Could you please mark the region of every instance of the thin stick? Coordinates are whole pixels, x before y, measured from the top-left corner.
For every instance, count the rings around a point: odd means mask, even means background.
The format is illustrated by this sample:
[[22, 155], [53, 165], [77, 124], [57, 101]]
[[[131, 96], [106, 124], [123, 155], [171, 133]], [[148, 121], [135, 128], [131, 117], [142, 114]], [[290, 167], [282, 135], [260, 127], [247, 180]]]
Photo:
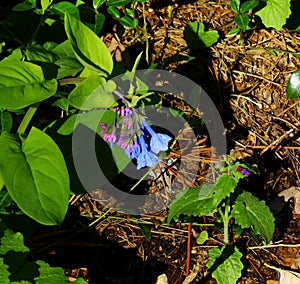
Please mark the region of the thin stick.
[[190, 221], [188, 224], [188, 231], [187, 248], [187, 252], [186, 269], [186, 276], [190, 275], [189, 274], [190, 266], [191, 250], [191, 232], [192, 224]]

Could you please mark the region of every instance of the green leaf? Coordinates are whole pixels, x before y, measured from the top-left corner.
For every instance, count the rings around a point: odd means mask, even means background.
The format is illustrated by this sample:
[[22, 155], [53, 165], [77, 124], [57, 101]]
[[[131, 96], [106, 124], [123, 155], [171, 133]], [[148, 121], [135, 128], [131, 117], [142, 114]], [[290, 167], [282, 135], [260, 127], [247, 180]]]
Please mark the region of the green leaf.
[[120, 18], [120, 12], [118, 8], [114, 7], [108, 7], [107, 9], [107, 13], [113, 17], [114, 18]]
[[300, 68], [299, 68], [292, 74], [288, 82], [286, 92], [287, 92], [287, 96], [289, 99], [293, 99], [298, 98], [300, 97]]
[[204, 48], [209, 47], [216, 43], [219, 37], [218, 32], [214, 30], [208, 31], [204, 31], [204, 24], [200, 22], [189, 22], [185, 28], [184, 31], [184, 38], [189, 46], [190, 47], [196, 49], [200, 49]]
[[78, 60], [70, 58], [65, 58], [61, 59], [57, 59], [59, 60], [55, 61], [55, 65], [59, 66], [59, 68], [57, 74], [57, 79], [66, 78], [64, 77], [74, 76], [78, 73], [83, 69], [83, 67], [78, 61]]
[[105, 88], [108, 84], [104, 83], [106, 82], [104, 78], [98, 76], [96, 77], [88, 77], [83, 81], [77, 84], [76, 88], [70, 93], [68, 98], [71, 105], [79, 109], [84, 109], [86, 110], [94, 108], [108, 108], [115, 104], [115, 99], [111, 93], [110, 90], [106, 91]]
[[240, 6], [240, 0], [230, 0], [230, 5], [232, 10], [237, 14], [239, 14]]
[[240, 29], [236, 27], [234, 28], [232, 28], [228, 33], [228, 35], [236, 35], [240, 33]]
[[[67, 276], [65, 274], [63, 268], [59, 267], [52, 267], [47, 263], [41, 260], [39, 260], [35, 262], [41, 267], [37, 270], [39, 270], [40, 274], [38, 277], [34, 278], [36, 284], [60, 283], [62, 284], [66, 283], [70, 283]], [[74, 281], [76, 282], [71, 282], [74, 283], [83, 283], [80, 281], [81, 282]]]
[[0, 108], [9, 109], [17, 109], [22, 108], [34, 103], [47, 99], [55, 94], [57, 87], [57, 82], [55, 79], [51, 80], [45, 80], [42, 69], [40, 66], [27, 62], [15, 62], [12, 65], [10, 61], [0, 62]]
[[149, 226], [149, 225], [141, 223], [138, 223], [138, 225], [140, 228], [142, 233], [147, 241], [151, 241], [152, 236], [150, 227]]
[[274, 230], [274, 218], [269, 208], [265, 203], [265, 201], [259, 201], [259, 199], [255, 197], [249, 192], [244, 192], [238, 196], [233, 207], [232, 211], [232, 215], [235, 219], [236, 223], [240, 225], [243, 229], [246, 228], [253, 228], [254, 232], [261, 235], [264, 240], [268, 243], [271, 241]]
[[217, 281], [217, 283], [224, 284], [230, 284], [237, 283], [237, 281], [241, 276], [241, 272], [243, 268], [243, 263], [241, 262], [242, 254], [237, 247], [232, 248], [234, 247], [226, 245], [228, 246], [223, 246], [221, 250], [218, 248], [213, 248], [209, 250], [209, 254], [210, 260], [207, 264], [207, 267], [212, 271], [212, 275]]
[[11, 129], [13, 124], [12, 114], [6, 111], [0, 111], [0, 134], [4, 131], [10, 132]]
[[105, 0], [93, 0], [93, 6], [96, 11], [101, 5], [105, 3]]
[[259, 0], [251, 0], [244, 2], [241, 7], [240, 12], [243, 13], [248, 12], [248, 11], [253, 9], [259, 4]]
[[272, 27], [278, 30], [280, 30], [282, 27], [286, 22], [287, 18], [289, 17], [291, 13], [290, 6], [290, 0], [268, 0], [265, 7], [256, 13], [256, 15], [260, 17], [262, 21], [263, 24], [267, 27]]
[[55, 53], [51, 52], [40, 46], [29, 46], [31, 47], [27, 47], [25, 53], [28, 61], [39, 61], [53, 63], [58, 59], [58, 57]]
[[50, 4], [50, 1], [48, 0], [41, 0], [41, 4], [43, 15], [44, 13], [48, 8]]
[[64, 17], [65, 12], [66, 12], [75, 17], [76, 19], [80, 20], [80, 13], [78, 9], [75, 5], [71, 3], [66, 1], [63, 1], [53, 5], [52, 7], [52, 11], [53, 13], [58, 15], [62, 17]]
[[236, 182], [233, 177], [223, 174], [217, 179], [216, 185], [210, 184], [205, 184], [201, 186], [194, 187], [187, 190], [183, 190], [181, 194], [172, 202], [169, 208], [169, 213], [167, 222], [169, 223], [173, 217], [175, 220], [182, 214], [198, 216], [208, 215], [215, 210], [223, 199], [228, 196], [233, 192], [236, 186]]
[[101, 75], [105, 77], [112, 73], [113, 65], [113, 61], [110, 53], [107, 47], [97, 35], [90, 29], [81, 22], [74, 17], [67, 13], [65, 15], [65, 28], [68, 38], [79, 61], [86, 67], [90, 69], [98, 71]]
[[33, 127], [29, 133], [27, 138], [22, 140], [22, 144], [12, 135], [6, 132], [2, 133], [0, 137], [0, 171], [7, 189], [12, 198], [23, 212], [41, 224], [50, 225], [60, 224], [64, 219], [68, 206], [69, 190], [69, 180], [67, 168], [63, 157], [58, 147], [52, 139], [45, 133]]
[[197, 238], [196, 240], [197, 244], [201, 245], [202, 244], [203, 244], [209, 239], [208, 234], [208, 232], [206, 231], [201, 231], [201, 232]]
[[20, 3], [16, 5], [12, 8], [12, 11], [26, 11], [34, 9], [34, 7], [26, 3]]
[[249, 30], [250, 28], [248, 24], [249, 24], [249, 16], [246, 14], [240, 14], [236, 16], [235, 16], [234, 20], [237, 25], [243, 30]]
[[29, 248], [24, 245], [24, 241], [23, 236], [20, 232], [15, 233], [11, 230], [10, 229], [6, 229], [4, 232], [4, 236], [1, 238], [0, 255], [5, 255], [8, 251], [21, 252], [28, 252], [30, 251]]
[[128, 4], [134, 0], [110, 0], [106, 2], [106, 5], [109, 6], [117, 7], [120, 6], [124, 6]]
[[97, 34], [99, 34], [101, 31], [103, 27], [105, 20], [105, 15], [101, 13], [97, 13], [99, 14], [95, 14], [95, 21], [94, 32]]
[[9, 270], [8, 272], [9, 267], [8, 265], [4, 263], [4, 258], [0, 257], [0, 279], [1, 279], [3, 284], [10, 284], [11, 282], [9, 278], [10, 274]]
[[124, 27], [129, 28], [133, 28], [133, 29], [137, 27], [138, 23], [138, 19], [134, 19], [128, 16], [125, 16], [120, 18], [120, 25], [121, 23]]

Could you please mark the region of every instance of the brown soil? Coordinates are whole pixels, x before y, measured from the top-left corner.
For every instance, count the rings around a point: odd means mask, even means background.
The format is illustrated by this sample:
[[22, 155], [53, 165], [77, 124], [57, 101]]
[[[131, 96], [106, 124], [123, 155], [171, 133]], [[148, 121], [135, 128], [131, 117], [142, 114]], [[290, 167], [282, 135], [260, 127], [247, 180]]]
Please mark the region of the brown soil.
[[[281, 203], [278, 194], [292, 187], [299, 192], [300, 170], [299, 152], [300, 146], [300, 100], [288, 100], [285, 92], [288, 80], [291, 74], [300, 67], [299, 60], [291, 53], [300, 51], [300, 35], [296, 32], [258, 28], [244, 34], [244, 43], [240, 44], [237, 36], [228, 36], [228, 32], [234, 25], [234, 14], [226, 2], [192, 1], [153, 1], [146, 9], [150, 47], [149, 52], [149, 63], [163, 63], [173, 55], [193, 56], [197, 59], [169, 64], [164, 67], [186, 76], [201, 85], [213, 99], [222, 114], [225, 125], [228, 142], [228, 150], [233, 149], [237, 157], [258, 164], [261, 174], [246, 181], [243, 185], [261, 199], [265, 200], [271, 206], [276, 218], [276, 231], [272, 242], [277, 246], [265, 248], [258, 246], [248, 235], [236, 240], [238, 246], [243, 250], [245, 267], [241, 278], [238, 283], [278, 283], [278, 273], [267, 265], [285, 269], [299, 269], [300, 261], [300, 217], [295, 210], [296, 200], [292, 198], [287, 203]], [[165, 272], [170, 284], [185, 283], [216, 283], [206, 269], [208, 258], [207, 252], [210, 247], [222, 245], [222, 233], [214, 227], [206, 227], [211, 239], [203, 245], [197, 245], [192, 236], [191, 261], [191, 277], [187, 279], [185, 275], [187, 255], [187, 223], [165, 225], [167, 212], [160, 212], [154, 215], [144, 215], [134, 218], [112, 210], [88, 230], [77, 232], [107, 211], [94, 199], [87, 195], [76, 195], [70, 201], [70, 211], [63, 227], [54, 234], [50, 232], [40, 236], [45, 241], [51, 243], [59, 238], [59, 242], [43, 255], [50, 262], [65, 267], [69, 277], [83, 276], [88, 283], [155, 283], [158, 276]], [[104, 39], [117, 60], [127, 67], [133, 62], [139, 51], [145, 48], [137, 42], [131, 30], [121, 34], [115, 26], [107, 34]], [[218, 43], [209, 49], [197, 51], [189, 49], [183, 37], [184, 28], [189, 21], [200, 21], [205, 23], [207, 29], [219, 30], [220, 37]], [[146, 240], [137, 221], [138, 220], [151, 228], [151, 240]], [[205, 224], [213, 223], [213, 217], [197, 220]], [[202, 228], [195, 226], [192, 234], [196, 237]], [[32, 246], [41, 247], [40, 243], [34, 240]], [[168, 13], [168, 4], [172, 11], [172, 18]], [[142, 15], [142, 10], [140, 6], [137, 11]]]

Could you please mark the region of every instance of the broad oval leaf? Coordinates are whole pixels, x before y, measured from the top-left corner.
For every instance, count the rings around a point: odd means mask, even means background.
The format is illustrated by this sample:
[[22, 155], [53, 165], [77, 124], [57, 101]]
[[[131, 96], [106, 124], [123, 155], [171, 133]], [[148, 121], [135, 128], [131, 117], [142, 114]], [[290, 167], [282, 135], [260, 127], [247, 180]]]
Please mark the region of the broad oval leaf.
[[271, 241], [274, 230], [274, 218], [269, 208], [264, 201], [261, 201], [249, 192], [244, 192], [238, 196], [236, 200], [232, 210], [232, 215], [235, 219], [236, 223], [240, 225], [243, 228], [248, 228], [252, 227], [255, 233], [261, 235], [264, 240], [268, 243]]
[[88, 110], [94, 108], [109, 108], [115, 104], [115, 99], [111, 93], [111, 91], [105, 89], [108, 85], [103, 77], [96, 76], [98, 77], [88, 77], [83, 81], [77, 84], [76, 88], [71, 92], [68, 98], [70, 105], [83, 110]]
[[69, 192], [70, 194], [68, 171], [62, 154], [60, 150], [53, 140], [45, 133], [33, 127], [29, 133], [28, 137], [20, 143], [14, 136], [6, 132], [2, 133], [0, 137], [0, 170], [6, 187], [12, 198], [23, 212], [38, 222], [45, 225], [53, 225], [61, 223], [64, 219], [68, 206]]
[[299, 98], [300, 96], [300, 68], [299, 68], [292, 74], [288, 82], [287, 89], [286, 88], [287, 96], [290, 100], [291, 99]]
[[42, 69], [40, 66], [27, 62], [22, 61], [18, 62], [3, 61], [4, 62], [0, 62], [0, 108], [9, 109], [19, 109], [34, 103], [47, 99], [55, 94], [57, 87], [57, 82], [55, 79], [49, 80], [45, 80]]
[[107, 47], [97, 35], [80, 21], [74, 17], [67, 13], [65, 15], [65, 28], [68, 38], [77, 57], [80, 62], [86, 67], [90, 69], [98, 71], [103, 76], [107, 77], [112, 72], [113, 66], [113, 62], [112, 57]]
[[67, 12], [79, 20], [80, 20], [80, 13], [78, 9], [75, 5], [71, 3], [66, 1], [63, 1], [53, 5], [52, 8], [52, 12], [55, 14], [57, 14], [63, 17], [65, 12]]

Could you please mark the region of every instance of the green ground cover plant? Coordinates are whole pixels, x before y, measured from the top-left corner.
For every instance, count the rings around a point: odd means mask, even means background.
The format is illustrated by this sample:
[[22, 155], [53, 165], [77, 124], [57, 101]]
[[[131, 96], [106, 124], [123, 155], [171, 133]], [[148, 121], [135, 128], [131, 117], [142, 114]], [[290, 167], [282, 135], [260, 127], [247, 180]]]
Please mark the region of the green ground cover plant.
[[[145, 15], [140, 20], [136, 15], [135, 10], [139, 2], [144, 10], [144, 1], [97, 0], [90, 6], [83, 1], [78, 1], [74, 4], [66, 1], [28, 0], [16, 4], [8, 15], [0, 22], [2, 36], [0, 70], [0, 160], [1, 215], [25, 214], [38, 223], [44, 225], [55, 225], [63, 223], [68, 207], [69, 196], [75, 189], [70, 178], [74, 174], [69, 164], [68, 151], [55, 139], [56, 135], [71, 135], [76, 126], [76, 119], [81, 116], [80, 122], [95, 132], [119, 159], [117, 164], [108, 165], [108, 171], [113, 179], [134, 158], [137, 162], [137, 168], [154, 167], [161, 158], [160, 153], [170, 150], [172, 137], [153, 130], [146, 120], [135, 108], [146, 105], [154, 97], [141, 80], [133, 77], [143, 54], [138, 55], [129, 73], [113, 62], [112, 56], [100, 36], [106, 20], [111, 19], [117, 22], [124, 28], [134, 29], [138, 41], [145, 42], [145, 55], [149, 52]], [[274, 229], [274, 219], [265, 203], [239, 187], [239, 180], [255, 173], [256, 168], [234, 159], [232, 155], [227, 155], [219, 169], [220, 175], [215, 184], [201, 186], [183, 190], [170, 207], [168, 221], [177, 220], [183, 215], [199, 217], [216, 212], [217, 222], [223, 224], [224, 246], [209, 250], [210, 259], [207, 266], [219, 283], [235, 283], [240, 276], [243, 266], [241, 253], [234, 241], [238, 236], [248, 233], [259, 242], [270, 243]], [[1, 238], [0, 259], [2, 264], [0, 273], [7, 283], [15, 283], [10, 281], [33, 280], [37, 283], [48, 283], [41, 280], [68, 282], [61, 268], [51, 268], [42, 261], [28, 263], [26, 259], [30, 250], [24, 245], [22, 233], [9, 230], [3, 220], [0, 233]], [[235, 33], [252, 28], [257, 15], [266, 27], [282, 28], [291, 13], [289, 1], [251, 1], [230, 1], [231, 8], [237, 15], [235, 19], [238, 29], [230, 33]], [[215, 44], [219, 38], [218, 32], [213, 30], [206, 31], [203, 22], [189, 22], [183, 35], [191, 49], [203, 49]], [[46, 124], [39, 128], [34, 116], [42, 108], [49, 108], [64, 112], [66, 116], [61, 119], [49, 117]], [[131, 86], [131, 92], [116, 99], [116, 86], [109, 79], [123, 73], [126, 82]], [[288, 98], [300, 97], [299, 69], [291, 77], [287, 90]], [[12, 260], [21, 253], [24, 268], [30, 265], [32, 273], [28, 277], [24, 270], [20, 270], [17, 276]], [[209, 236], [204, 231], [198, 240], [199, 244], [204, 242]], [[135, 124], [128, 140], [128, 125]], [[99, 125], [97, 118], [105, 114], [105, 118]], [[148, 230], [144, 228], [146, 237], [150, 239]], [[24, 27], [24, 22], [29, 22], [28, 26]], [[79, 279], [75, 283], [84, 283]]]

